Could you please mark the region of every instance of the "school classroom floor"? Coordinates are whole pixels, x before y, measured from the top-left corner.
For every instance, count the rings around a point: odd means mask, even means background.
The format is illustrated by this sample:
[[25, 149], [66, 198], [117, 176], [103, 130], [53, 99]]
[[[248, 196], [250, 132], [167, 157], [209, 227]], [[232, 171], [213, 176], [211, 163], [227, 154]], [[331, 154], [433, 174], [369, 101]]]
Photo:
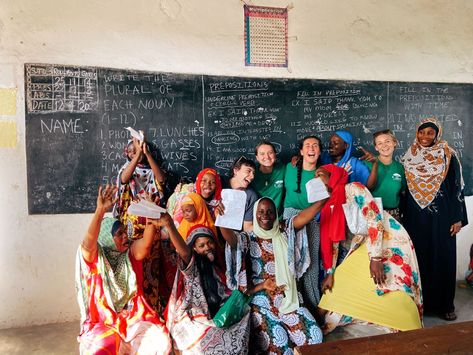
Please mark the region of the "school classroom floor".
[[[51, 324], [21, 328], [16, 328], [0, 330], [0, 354], [46, 354], [50, 355], [77, 354], [79, 353], [77, 340], [76, 339], [79, 329], [79, 321]], [[456, 300], [455, 298], [456, 312], [458, 317], [455, 323], [473, 320], [473, 289], [465, 286], [464, 282], [459, 282], [456, 292]], [[358, 325], [354, 325], [339, 328], [325, 338], [324, 341], [332, 341], [383, 334], [383, 332], [373, 327]], [[429, 327], [451, 323], [432, 316], [426, 316], [424, 319], [424, 326]]]

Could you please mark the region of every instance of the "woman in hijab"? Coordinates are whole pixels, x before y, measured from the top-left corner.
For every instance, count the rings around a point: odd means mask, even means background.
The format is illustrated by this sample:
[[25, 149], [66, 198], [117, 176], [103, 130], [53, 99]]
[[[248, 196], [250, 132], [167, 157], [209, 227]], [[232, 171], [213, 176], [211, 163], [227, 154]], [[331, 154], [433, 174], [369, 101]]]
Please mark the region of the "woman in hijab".
[[[213, 225], [215, 218], [215, 210], [218, 206], [221, 198], [222, 185], [220, 175], [213, 169], [209, 168], [205, 168], [198, 173], [195, 184], [180, 184], [168, 200], [167, 207], [167, 211], [172, 217], [175, 224], [181, 228], [181, 235], [186, 239], [188, 231], [193, 224], [202, 224], [207, 226], [215, 231]], [[177, 268], [177, 257], [175, 249], [170, 240], [166, 229], [161, 229], [160, 260], [160, 266], [159, 295], [164, 306], [167, 304], [172, 288]], [[199, 215], [204, 217], [197, 222], [184, 219], [183, 209], [187, 210], [192, 208], [195, 204], [199, 206]], [[223, 257], [219, 253], [219, 259]], [[205, 211], [205, 205], [208, 213]], [[181, 223], [184, 226], [180, 227]]]
[[127, 226], [132, 239], [141, 238], [145, 225], [145, 219], [128, 214], [127, 210], [132, 200], [150, 198], [158, 203], [163, 191], [162, 187], [165, 180], [165, 175], [155, 160], [146, 142], [134, 138], [128, 142], [125, 151], [127, 161], [120, 169], [117, 177], [118, 197], [117, 203], [114, 205], [113, 216], [121, 221], [122, 224]]
[[[250, 348], [253, 353], [260, 354], [276, 353], [281, 354], [292, 353], [295, 346], [320, 343], [322, 339], [322, 333], [314, 318], [302, 304], [302, 299], [297, 290], [296, 278], [300, 278], [307, 269], [310, 262], [307, 251], [307, 235], [305, 231], [305, 225], [319, 212], [325, 201], [318, 201], [287, 221], [287, 227], [283, 233], [280, 229], [275, 203], [269, 197], [264, 197], [256, 201], [253, 212], [253, 230], [248, 233], [237, 233], [221, 227], [222, 234], [227, 241], [226, 259], [227, 263], [227, 283], [234, 288], [238, 288], [253, 296], [251, 303], [251, 328]], [[248, 257], [250, 264], [247, 271], [245, 263]]]
[[191, 192], [195, 192], [203, 198], [213, 219], [215, 219], [215, 210], [221, 200], [222, 182], [219, 174], [213, 169], [209, 168], [205, 168], [198, 173], [195, 184], [194, 183], [178, 185], [175, 191], [168, 200], [167, 207], [168, 212], [173, 218], [178, 226], [181, 222], [183, 217], [182, 212], [182, 199]]
[[413, 246], [408, 234], [396, 220], [378, 207], [368, 189], [359, 183], [350, 183], [345, 186], [346, 197], [345, 214], [350, 231], [354, 234], [348, 255], [336, 269], [333, 275], [333, 288], [326, 288], [331, 292], [325, 292], [319, 304], [320, 308], [327, 311], [325, 317], [324, 333], [328, 333], [337, 327], [356, 322], [363, 322], [367, 325], [372, 324], [383, 327], [389, 332], [393, 331], [418, 329], [422, 327], [422, 297], [419, 271]]
[[424, 306], [425, 311], [435, 313], [445, 320], [451, 321], [456, 319], [454, 302], [456, 283], [456, 234], [468, 223], [463, 191], [464, 187], [460, 163], [456, 152], [442, 138], [442, 129], [437, 119], [432, 117], [421, 121], [416, 130], [416, 138], [411, 146], [402, 158], [402, 162], [405, 168], [408, 190], [406, 206], [404, 217], [404, 225], [412, 239], [417, 253], [423, 284]]
[[366, 186], [370, 175], [370, 172], [366, 165], [359, 159], [353, 156], [353, 137], [348, 131], [338, 130], [330, 137], [329, 146], [329, 154], [322, 154], [322, 164], [334, 164], [345, 169], [348, 174], [348, 182], [359, 182]]
[[171, 296], [167, 308], [166, 323], [174, 342], [174, 349], [183, 354], [243, 354], [248, 351], [249, 325], [249, 312], [245, 313], [241, 320], [227, 328], [218, 328], [212, 319], [231, 294], [231, 290], [226, 285], [224, 271], [214, 262], [217, 258], [216, 238], [213, 231], [204, 225], [195, 225], [190, 229], [186, 241], [178, 232], [169, 214], [165, 214], [158, 220], [153, 221], [156, 227], [164, 227], [168, 230], [171, 241], [175, 247], [178, 257], [178, 268]]
[[143, 296], [141, 285], [142, 273], [142, 260], [147, 256], [157, 230], [148, 220], [142, 238], [130, 243], [125, 228], [118, 220], [111, 218], [103, 218], [105, 213], [112, 207], [114, 190], [108, 185], [105, 189], [99, 188], [96, 210], [87, 233], [78, 249], [76, 257], [76, 283], [77, 297], [81, 314], [81, 330], [78, 338], [81, 354], [95, 354], [99, 353], [120, 354], [168, 354], [172, 351], [169, 334], [159, 317], [149, 306]]

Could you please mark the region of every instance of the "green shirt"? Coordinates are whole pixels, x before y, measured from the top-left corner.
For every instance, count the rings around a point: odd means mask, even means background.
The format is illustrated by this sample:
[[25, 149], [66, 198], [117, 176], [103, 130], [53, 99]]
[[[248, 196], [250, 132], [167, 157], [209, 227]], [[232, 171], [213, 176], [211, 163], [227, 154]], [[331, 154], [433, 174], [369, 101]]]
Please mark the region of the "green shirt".
[[[400, 197], [400, 192], [406, 189], [406, 181], [404, 168], [402, 164], [393, 160], [391, 164], [385, 166], [380, 160], [378, 163], [378, 175], [377, 182], [372, 192], [373, 197], [381, 197], [382, 199], [384, 209], [393, 209], [399, 207]], [[365, 162], [371, 172], [373, 164], [369, 162]]]
[[263, 173], [258, 169], [256, 170], [254, 179], [252, 183], [252, 188], [257, 192], [260, 197], [270, 197], [275, 203], [279, 217], [281, 218], [283, 210], [284, 190], [284, 186], [285, 166], [281, 163], [276, 163], [273, 167], [273, 171], [268, 174]]
[[284, 203], [284, 208], [292, 207], [296, 209], [303, 210], [311, 205], [307, 199], [306, 183], [310, 180], [314, 178], [315, 170], [302, 170], [300, 188], [301, 192], [299, 193], [296, 192], [297, 188], [297, 167], [293, 167], [291, 163], [287, 163], [286, 170], [284, 181], [286, 192]]

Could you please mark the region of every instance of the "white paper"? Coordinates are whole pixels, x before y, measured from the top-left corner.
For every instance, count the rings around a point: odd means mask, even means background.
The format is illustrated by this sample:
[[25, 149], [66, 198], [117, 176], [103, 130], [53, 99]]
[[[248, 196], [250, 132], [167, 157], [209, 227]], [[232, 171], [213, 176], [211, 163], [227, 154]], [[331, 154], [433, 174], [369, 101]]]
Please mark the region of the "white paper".
[[137, 139], [141, 141], [144, 141], [144, 136], [142, 132], [139, 132], [134, 129], [131, 127], [127, 127], [124, 129], [127, 129], [130, 133], [132, 137]]
[[218, 215], [215, 222], [215, 226], [228, 228], [235, 230], [241, 230], [242, 228], [246, 202], [246, 193], [241, 190], [227, 189], [223, 189], [221, 194], [222, 198], [222, 203], [225, 209], [224, 215]]
[[309, 203], [313, 203], [327, 198], [330, 197], [330, 196], [325, 185], [321, 180], [320, 178], [313, 178], [306, 183], [307, 197]]
[[136, 216], [149, 218], [158, 219], [160, 218], [161, 214], [166, 212], [166, 210], [159, 206], [148, 201], [144, 200], [140, 200], [139, 202], [132, 201], [128, 209], [128, 213]]

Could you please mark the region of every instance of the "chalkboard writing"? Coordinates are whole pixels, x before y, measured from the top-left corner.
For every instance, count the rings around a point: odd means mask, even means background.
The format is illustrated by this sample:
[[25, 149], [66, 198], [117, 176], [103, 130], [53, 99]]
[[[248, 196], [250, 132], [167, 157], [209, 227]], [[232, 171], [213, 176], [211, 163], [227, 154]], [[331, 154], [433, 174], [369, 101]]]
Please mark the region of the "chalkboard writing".
[[144, 72], [101, 68], [63, 66], [46, 64], [25, 64], [26, 139], [29, 213], [73, 213], [93, 211], [97, 186], [101, 183], [115, 183], [119, 169], [125, 162], [124, 149], [130, 136], [125, 127], [130, 126], [144, 130], [147, 142], [158, 150], [161, 164], [166, 170], [184, 178], [194, 179], [196, 174], [204, 167], [214, 167], [223, 175], [227, 175], [233, 160], [242, 155], [252, 157], [257, 143], [264, 138], [271, 141], [276, 145], [281, 161], [288, 161], [297, 151], [297, 143], [303, 136], [315, 134], [326, 143], [333, 132], [344, 128], [354, 135], [356, 145], [372, 150], [372, 132], [390, 127], [398, 138], [399, 144], [396, 150], [396, 160], [408, 147], [415, 137], [415, 126], [422, 118], [434, 115], [444, 124], [444, 137], [458, 152], [464, 168], [467, 196], [473, 193], [471, 184], [473, 147], [465, 146], [466, 135], [473, 131], [473, 84], [352, 81], [227, 77]]

